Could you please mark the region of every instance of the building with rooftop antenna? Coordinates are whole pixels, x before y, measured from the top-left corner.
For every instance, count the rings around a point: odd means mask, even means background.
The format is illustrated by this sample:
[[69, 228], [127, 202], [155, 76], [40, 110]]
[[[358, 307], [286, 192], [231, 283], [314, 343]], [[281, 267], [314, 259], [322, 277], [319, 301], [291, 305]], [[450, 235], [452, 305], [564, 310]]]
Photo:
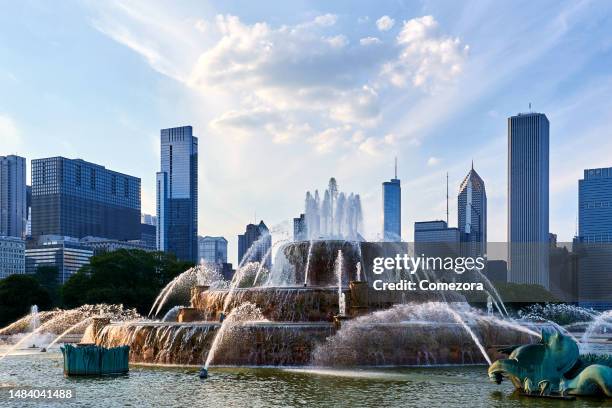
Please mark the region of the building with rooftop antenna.
[[457, 223], [460, 234], [462, 252], [467, 256], [477, 257], [485, 255], [487, 250], [487, 200], [485, 184], [483, 180], [475, 170], [472, 160], [472, 167], [460, 185], [457, 201], [458, 209], [458, 219]]
[[397, 177], [397, 158], [395, 158], [395, 171], [394, 178], [382, 184], [383, 190], [383, 240], [387, 242], [397, 242], [401, 241], [401, 186], [400, 181]]

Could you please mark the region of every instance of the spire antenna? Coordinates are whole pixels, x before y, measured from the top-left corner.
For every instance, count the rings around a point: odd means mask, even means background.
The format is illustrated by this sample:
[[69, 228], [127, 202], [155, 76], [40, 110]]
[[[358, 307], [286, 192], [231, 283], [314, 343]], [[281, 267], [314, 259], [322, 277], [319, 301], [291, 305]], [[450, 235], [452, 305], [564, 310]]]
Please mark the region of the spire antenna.
[[395, 158], [395, 177], [393, 178], [397, 179], [397, 155]]
[[448, 228], [449, 218], [449, 203], [448, 184], [448, 173], [447, 171], [446, 178], [446, 218], [447, 226]]

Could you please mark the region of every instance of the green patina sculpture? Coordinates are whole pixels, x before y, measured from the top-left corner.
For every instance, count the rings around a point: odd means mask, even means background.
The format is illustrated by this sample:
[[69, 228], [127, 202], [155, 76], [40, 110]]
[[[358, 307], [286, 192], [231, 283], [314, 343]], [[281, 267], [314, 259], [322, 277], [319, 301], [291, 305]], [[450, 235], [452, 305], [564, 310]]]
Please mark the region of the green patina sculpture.
[[64, 371], [65, 375], [70, 376], [78, 375], [83, 376], [99, 375], [120, 374], [127, 373], [129, 369], [129, 346], [123, 346], [111, 348], [105, 348], [91, 344], [74, 346], [70, 344], [65, 344], [61, 349], [64, 359]]
[[600, 356], [592, 355], [580, 355], [578, 346], [574, 339], [557, 332], [551, 333], [543, 330], [540, 343], [519, 346], [513, 349], [499, 350], [503, 352], [509, 352], [509, 358], [498, 360], [489, 367], [488, 374], [490, 379], [499, 384], [505, 376], [509, 378], [516, 388], [530, 395], [539, 390], [540, 395], [547, 396], [552, 394], [589, 396], [602, 394], [612, 399], [612, 357], [605, 355]]

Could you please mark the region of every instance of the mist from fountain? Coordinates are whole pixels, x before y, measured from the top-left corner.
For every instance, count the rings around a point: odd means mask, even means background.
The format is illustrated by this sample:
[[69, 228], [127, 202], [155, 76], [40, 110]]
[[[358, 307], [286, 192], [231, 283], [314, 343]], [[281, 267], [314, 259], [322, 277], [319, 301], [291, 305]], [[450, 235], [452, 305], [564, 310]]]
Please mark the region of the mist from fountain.
[[0, 362], [10, 354], [16, 350], [25, 343], [32, 338], [42, 332], [55, 323], [59, 320], [66, 319], [69, 314], [74, 314], [78, 313], [78, 310], [71, 310], [67, 312], [59, 315], [55, 317], [44, 323], [34, 330], [24, 336], [16, 343], [6, 351], [0, 356]]
[[[507, 321], [499, 317], [486, 315], [468, 306], [455, 307], [443, 302], [397, 304], [389, 309], [378, 311], [343, 322], [341, 329], [316, 348], [313, 354], [313, 365], [322, 366], [346, 366], [416, 364], [448, 363], [448, 352], [442, 349], [463, 344], [462, 336], [467, 336], [475, 351], [490, 365], [491, 359], [484, 346], [485, 340], [490, 345], [492, 341], [500, 341], [499, 335], [506, 335], [508, 344], [516, 344], [521, 335], [538, 338], [538, 333], [516, 323]], [[499, 332], [500, 327], [511, 329], [505, 332]], [[404, 360], [410, 356], [416, 360]], [[466, 356], [461, 354], [461, 360], [465, 360]], [[435, 333], [427, 328], [436, 328]], [[476, 358], [472, 356], [471, 361], [477, 362]]]

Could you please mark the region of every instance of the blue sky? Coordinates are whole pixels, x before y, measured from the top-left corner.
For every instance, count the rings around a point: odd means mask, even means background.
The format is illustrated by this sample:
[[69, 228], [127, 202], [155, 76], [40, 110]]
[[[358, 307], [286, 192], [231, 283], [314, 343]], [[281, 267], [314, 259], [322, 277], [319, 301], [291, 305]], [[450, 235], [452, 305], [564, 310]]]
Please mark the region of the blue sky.
[[236, 236], [255, 215], [273, 226], [300, 213], [306, 189], [324, 188], [329, 177], [335, 175], [342, 190], [362, 194], [366, 236], [375, 238], [381, 230], [381, 182], [393, 176], [393, 156], [398, 156], [403, 192], [403, 236], [411, 240], [414, 221], [445, 218], [445, 173], [450, 172], [451, 225], [456, 225], [456, 192], [472, 161], [487, 185], [490, 241], [504, 241], [506, 234], [506, 117], [532, 108], [547, 114], [551, 122], [551, 167], [550, 230], [566, 241], [575, 234], [577, 210], [577, 182], [584, 168], [612, 166], [612, 4], [606, 1], [470, 2], [339, 1], [279, 2], [226, 1], [222, 2], [68, 2], [25, 1], [4, 3], [0, 23], [0, 154], [18, 153], [30, 159], [57, 155], [88, 160], [142, 178], [143, 212], [154, 213], [154, 182], [159, 163], [159, 128], [192, 123], [199, 140], [199, 234], [224, 235], [230, 240], [230, 257], [235, 260]]

